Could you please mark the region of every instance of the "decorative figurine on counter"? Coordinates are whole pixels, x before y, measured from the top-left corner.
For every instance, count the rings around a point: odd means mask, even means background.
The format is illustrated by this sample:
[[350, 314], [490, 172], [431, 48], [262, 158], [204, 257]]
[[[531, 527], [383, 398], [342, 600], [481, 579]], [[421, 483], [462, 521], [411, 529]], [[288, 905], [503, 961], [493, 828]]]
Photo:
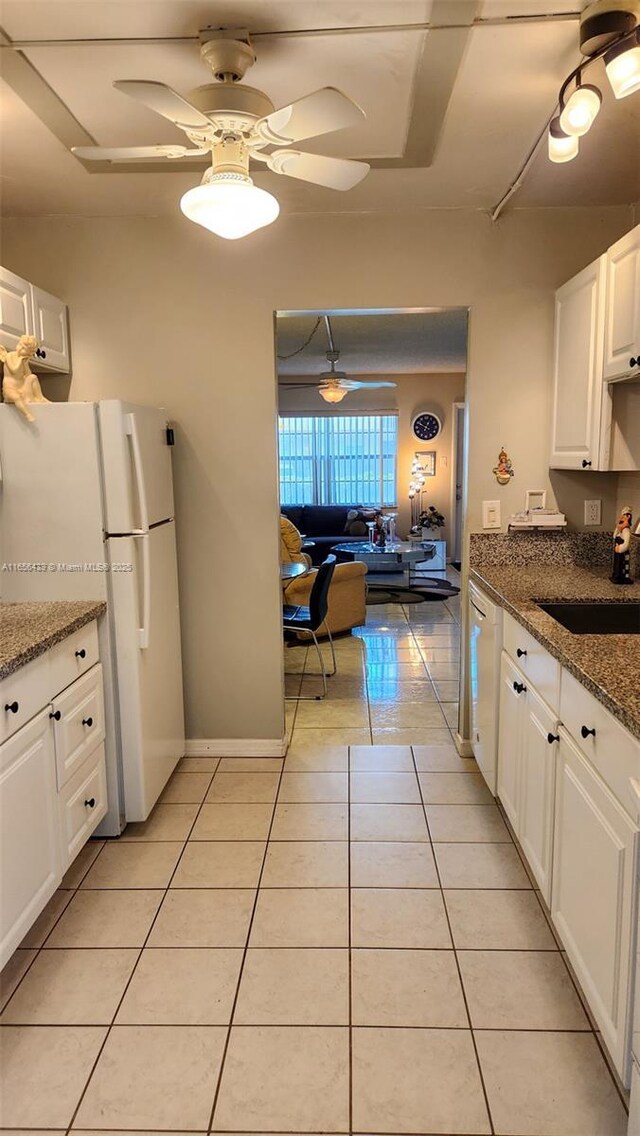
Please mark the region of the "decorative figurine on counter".
[[508, 456], [507, 452], [502, 448], [499, 453], [497, 466], [493, 468], [493, 472], [499, 484], [504, 485], [508, 484], [514, 473], [511, 460]]
[[38, 343], [34, 336], [24, 335], [18, 340], [15, 351], [8, 351], [0, 344], [0, 360], [4, 367], [2, 390], [3, 399], [7, 403], [13, 403], [29, 423], [36, 420], [29, 410], [29, 404], [50, 402], [43, 395], [38, 378], [30, 369], [29, 361], [34, 357], [38, 347]]
[[617, 524], [613, 534], [613, 571], [610, 578], [613, 583], [625, 585], [631, 585], [633, 582], [630, 569], [630, 553], [632, 512], [631, 507], [625, 506], [622, 510]]

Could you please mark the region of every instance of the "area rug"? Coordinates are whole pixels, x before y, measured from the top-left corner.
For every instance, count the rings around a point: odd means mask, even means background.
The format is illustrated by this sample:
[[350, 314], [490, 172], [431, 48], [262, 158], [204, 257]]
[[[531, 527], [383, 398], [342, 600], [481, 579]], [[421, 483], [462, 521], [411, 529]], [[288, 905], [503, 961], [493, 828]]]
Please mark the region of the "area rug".
[[393, 603], [398, 604], [415, 604], [425, 602], [442, 601], [460, 594], [460, 588], [444, 580], [426, 578], [418, 585], [413, 585], [409, 588], [400, 584], [387, 586], [380, 583], [369, 585], [366, 601], [367, 606]]

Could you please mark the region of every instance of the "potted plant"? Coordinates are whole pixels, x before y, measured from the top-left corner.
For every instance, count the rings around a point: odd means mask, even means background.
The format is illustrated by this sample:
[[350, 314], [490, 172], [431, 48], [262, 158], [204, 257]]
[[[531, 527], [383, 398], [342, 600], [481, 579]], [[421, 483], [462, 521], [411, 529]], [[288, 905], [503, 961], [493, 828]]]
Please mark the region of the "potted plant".
[[417, 529], [421, 530], [423, 538], [429, 537], [432, 533], [445, 526], [445, 517], [432, 504], [428, 509], [420, 513], [418, 518]]

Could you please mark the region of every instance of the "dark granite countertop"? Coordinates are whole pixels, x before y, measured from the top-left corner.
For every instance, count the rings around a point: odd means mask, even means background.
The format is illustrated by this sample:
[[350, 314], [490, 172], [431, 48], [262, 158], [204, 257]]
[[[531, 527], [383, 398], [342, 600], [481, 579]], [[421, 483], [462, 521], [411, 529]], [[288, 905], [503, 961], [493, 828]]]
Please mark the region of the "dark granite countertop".
[[589, 568], [545, 562], [516, 567], [479, 566], [471, 569], [471, 576], [488, 594], [517, 620], [613, 714], [631, 733], [640, 739], [640, 635], [578, 635], [570, 632], [537, 606], [536, 601], [640, 601], [640, 582], [625, 589], [609, 582], [607, 568]]
[[44, 601], [40, 602], [8, 603], [0, 604], [0, 680], [5, 678], [92, 620], [103, 614], [106, 609], [105, 601]]

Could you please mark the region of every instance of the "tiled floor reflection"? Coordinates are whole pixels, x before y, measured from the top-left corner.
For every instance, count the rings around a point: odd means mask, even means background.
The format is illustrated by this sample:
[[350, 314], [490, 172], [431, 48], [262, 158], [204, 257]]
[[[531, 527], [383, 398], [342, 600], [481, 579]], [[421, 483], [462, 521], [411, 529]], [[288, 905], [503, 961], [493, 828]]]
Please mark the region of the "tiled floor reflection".
[[[626, 1113], [529, 876], [472, 759], [459, 758], [450, 734], [458, 643], [455, 602], [411, 610], [370, 608], [367, 629], [338, 645], [338, 671], [325, 704], [292, 704], [292, 742], [286, 760], [184, 759], [148, 823], [131, 827], [120, 841], [87, 846], [29, 937], [3, 972], [1, 1123], [7, 1130], [73, 1132], [345, 1134], [403, 1136], [624, 1136]], [[296, 648], [299, 683], [318, 682], [306, 668], [306, 649]]]

